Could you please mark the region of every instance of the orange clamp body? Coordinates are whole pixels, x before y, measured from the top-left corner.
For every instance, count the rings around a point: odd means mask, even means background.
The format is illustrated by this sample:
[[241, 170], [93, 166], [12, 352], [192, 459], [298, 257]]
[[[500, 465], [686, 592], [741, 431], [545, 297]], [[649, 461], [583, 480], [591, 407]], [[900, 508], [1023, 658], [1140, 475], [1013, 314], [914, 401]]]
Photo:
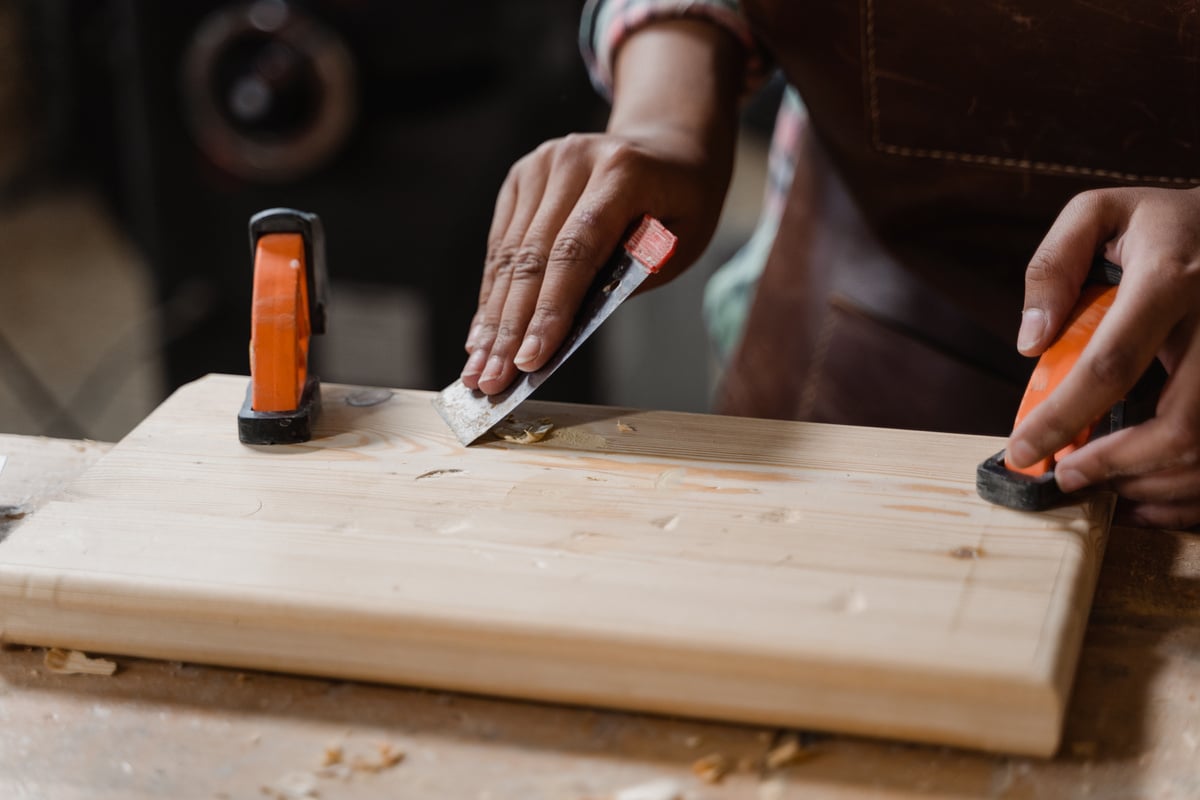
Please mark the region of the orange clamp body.
[[[1118, 286], [1114, 285], [1090, 285], [1085, 287], [1060, 336], [1041, 356], [1032, 374], [1018, 411], [1014, 427], [1019, 426], [1028, 414], [1049, 397], [1076, 364], [1103, 318], [1114, 302]], [[1016, 468], [1005, 458], [1005, 466], [1010, 470], [1036, 478], [1052, 470], [1056, 462], [1086, 443], [1100, 420], [1096, 420], [1079, 433], [1074, 440], [1055, 453], [1028, 467]]]
[[307, 378], [309, 345], [311, 334], [303, 236], [298, 233], [270, 233], [260, 237], [257, 242], [254, 265], [250, 352], [251, 390], [251, 407], [255, 412], [287, 412], [298, 408]]

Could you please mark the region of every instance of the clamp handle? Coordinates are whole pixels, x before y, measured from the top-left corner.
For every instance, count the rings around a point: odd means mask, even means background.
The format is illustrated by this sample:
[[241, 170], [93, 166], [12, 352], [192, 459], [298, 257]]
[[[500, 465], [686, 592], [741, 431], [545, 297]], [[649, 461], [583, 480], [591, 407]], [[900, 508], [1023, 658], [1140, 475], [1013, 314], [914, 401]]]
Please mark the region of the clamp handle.
[[322, 225], [315, 214], [279, 207], [255, 214], [250, 221], [250, 239], [253, 264], [253, 297], [249, 354], [251, 379], [244, 405], [238, 415], [240, 441], [250, 444], [300, 443], [311, 438], [312, 425], [320, 409], [320, 381], [308, 372], [310, 336], [324, 332], [327, 283]]
[[[1016, 415], [1014, 429], [1057, 388], [1074, 367], [1116, 298], [1118, 286], [1114, 284], [1086, 284], [1060, 336], [1041, 356], [1032, 374]], [[1005, 456], [1006, 469], [1032, 477], [1038, 477], [1051, 471], [1059, 460], [1088, 442], [1103, 418], [1102, 416], [1080, 431], [1073, 440], [1054, 454], [1024, 468], [1015, 468]], [[1115, 268], [1109, 261], [1102, 263]]]

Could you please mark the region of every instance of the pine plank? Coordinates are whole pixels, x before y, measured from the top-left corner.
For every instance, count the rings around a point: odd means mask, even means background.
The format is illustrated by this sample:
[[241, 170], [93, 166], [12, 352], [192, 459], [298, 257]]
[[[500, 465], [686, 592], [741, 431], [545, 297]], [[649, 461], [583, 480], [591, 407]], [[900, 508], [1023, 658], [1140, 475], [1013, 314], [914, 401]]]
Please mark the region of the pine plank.
[[1001, 446], [998, 439], [529, 402], [519, 416], [551, 419], [556, 427], [544, 442], [522, 446], [499, 441], [463, 449], [435, 414], [428, 393], [396, 390], [378, 406], [358, 387], [326, 386], [325, 412], [313, 443], [282, 448], [251, 448], [237, 443], [235, 421], [246, 378], [211, 376], [181, 389], [52, 502], [21, 523], [0, 546], [0, 635], [12, 642], [370, 680], [768, 724], [811, 727], [1045, 756], [1055, 751], [1112, 510], [1111, 495], [1042, 514], [1023, 514], [987, 505], [973, 493], [974, 464]]

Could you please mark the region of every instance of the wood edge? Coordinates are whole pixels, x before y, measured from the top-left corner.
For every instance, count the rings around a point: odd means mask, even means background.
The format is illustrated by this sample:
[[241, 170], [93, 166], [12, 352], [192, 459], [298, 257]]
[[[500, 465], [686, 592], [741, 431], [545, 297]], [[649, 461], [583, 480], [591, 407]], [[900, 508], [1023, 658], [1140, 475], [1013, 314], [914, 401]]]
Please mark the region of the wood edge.
[[[773, 664], [757, 658], [749, 665], [726, 653], [648, 644], [590, 634], [571, 640], [554, 631], [514, 632], [487, 622], [447, 624], [445, 620], [358, 611], [349, 620], [344, 610], [323, 608], [313, 617], [290, 601], [250, 597], [233, 612], [199, 586], [183, 593], [173, 584], [162, 614], [148, 619], [132, 610], [155, 604], [154, 595], [165, 595], [167, 587], [144, 582], [136, 596], [102, 610], [73, 607], [72, 594], [104, 592], [104, 580], [92, 575], [65, 579], [48, 574], [40, 587], [37, 578], [0, 565], [0, 641], [10, 644], [63, 647], [87, 651], [450, 690], [483, 695], [756, 724], [824, 729], [877, 738], [892, 738], [996, 752], [1036, 756], [1053, 755], [1061, 732], [1061, 710], [1051, 686], [978, 675], [931, 676], [914, 670], [792, 659]], [[591, 686], [580, 683], [579, 676], [587, 676], [588, 652], [616, 646], [627, 656], [605, 670]], [[313, 627], [334, 622], [347, 633], [337, 649], [314, 654], [308, 644]], [[851, 718], [799, 707], [830, 696], [874, 708]], [[725, 702], [729, 694], [742, 691], [758, 699], [753, 710]], [[698, 697], [669, 689], [687, 677], [707, 690]], [[977, 725], [960, 713], [964, 701], [978, 717], [992, 715], [987, 725]], [[422, 659], [459, 670], [455, 674], [411, 664]], [[270, 623], [281, 618], [307, 620], [282, 631]], [[518, 684], [537, 671], [545, 679], [530, 686]], [[628, 686], [640, 686], [641, 696], [629, 696]], [[937, 714], [948, 715], [949, 722], [930, 723]], [[131, 639], [112, 633], [137, 629]], [[896, 713], [897, 695], [908, 710]], [[476, 673], [456, 665], [474, 663]], [[216, 642], [210, 647], [191, 642]]]
[[[1043, 756], [1050, 757], [1056, 754], [1060, 747], [1092, 606], [1112, 525], [1117, 498], [1114, 492], [1092, 494], [1087, 502], [1088, 517], [1092, 520], [1075, 578], [1059, 586], [1061, 591], [1070, 595], [1059, 604], [1059, 608], [1076, 610], [1065, 616], [1058, 629], [1057, 648], [1048, 649], [1041, 665], [1042, 680], [1050, 691], [1055, 720], [1053, 741], [1047, 741]], [[1046, 634], [1044, 641], [1054, 641], [1056, 637]]]

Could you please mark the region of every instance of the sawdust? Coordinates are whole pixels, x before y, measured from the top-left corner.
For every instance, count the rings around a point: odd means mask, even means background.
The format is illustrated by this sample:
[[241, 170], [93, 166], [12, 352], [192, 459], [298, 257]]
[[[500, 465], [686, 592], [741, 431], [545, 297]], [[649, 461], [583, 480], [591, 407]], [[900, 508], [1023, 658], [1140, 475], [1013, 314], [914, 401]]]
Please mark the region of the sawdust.
[[107, 676], [113, 675], [117, 669], [117, 663], [106, 659], [92, 658], [79, 651], [56, 648], [51, 648], [46, 653], [44, 659], [44, 665], [49, 671], [60, 674], [85, 674]]
[[692, 772], [704, 782], [710, 784], [720, 784], [723, 780], [734, 768], [734, 763], [726, 756], [720, 753], [712, 753], [695, 761], [691, 767]]
[[598, 435], [579, 428], [556, 428], [552, 433], [550, 438], [554, 443], [571, 449], [584, 450], [602, 450], [607, 448], [608, 442], [604, 436]]
[[623, 433], [632, 433], [637, 432], [637, 428], [618, 419], [617, 424], [617, 428], [618, 432]]

